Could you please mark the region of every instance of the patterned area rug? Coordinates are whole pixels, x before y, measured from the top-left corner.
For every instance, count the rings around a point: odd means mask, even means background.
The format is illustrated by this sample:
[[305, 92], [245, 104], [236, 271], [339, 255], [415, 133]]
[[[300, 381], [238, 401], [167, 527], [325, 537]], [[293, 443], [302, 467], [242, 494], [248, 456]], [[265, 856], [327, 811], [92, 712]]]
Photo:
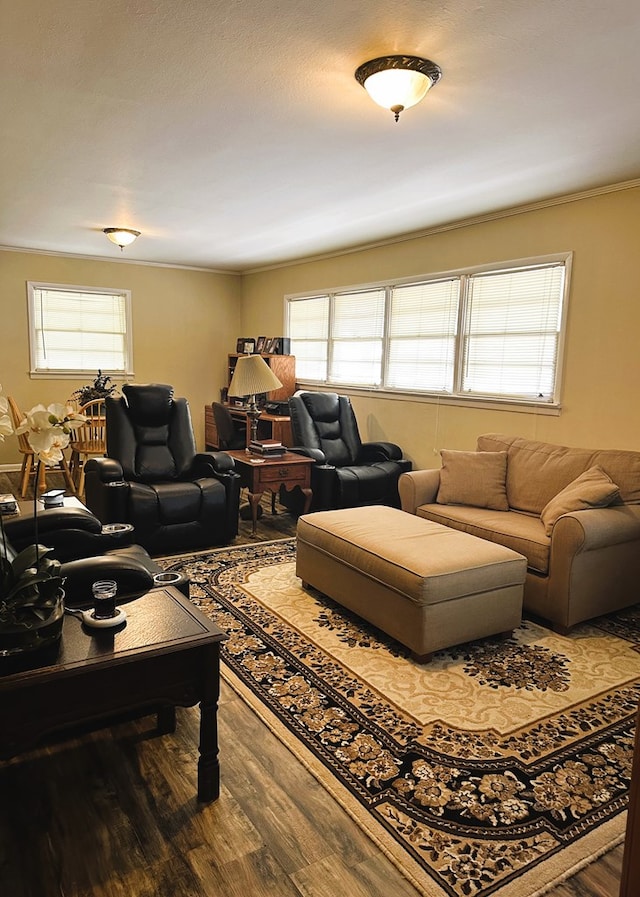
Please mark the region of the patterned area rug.
[[223, 675], [367, 832], [422, 894], [432, 897], [528, 897], [541, 894], [620, 841], [624, 833], [636, 711], [640, 697], [640, 607], [578, 627], [568, 638], [526, 621], [507, 642], [487, 639], [438, 653], [429, 665], [415, 665], [403, 647], [318, 593], [305, 592], [295, 574], [295, 539], [286, 539], [164, 560], [165, 568], [185, 570], [192, 580], [192, 600], [230, 635], [223, 647]]

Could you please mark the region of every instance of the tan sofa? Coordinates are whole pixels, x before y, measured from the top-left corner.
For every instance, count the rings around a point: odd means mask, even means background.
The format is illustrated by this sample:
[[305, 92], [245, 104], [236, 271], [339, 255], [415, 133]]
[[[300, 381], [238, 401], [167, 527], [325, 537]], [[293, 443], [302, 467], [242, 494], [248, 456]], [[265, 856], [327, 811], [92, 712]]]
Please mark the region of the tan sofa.
[[478, 437], [477, 452], [442, 452], [442, 469], [405, 472], [398, 481], [402, 510], [508, 547], [528, 558], [523, 610], [551, 623], [555, 631], [566, 632], [579, 622], [640, 602], [640, 452], [570, 448], [513, 436], [488, 434]]

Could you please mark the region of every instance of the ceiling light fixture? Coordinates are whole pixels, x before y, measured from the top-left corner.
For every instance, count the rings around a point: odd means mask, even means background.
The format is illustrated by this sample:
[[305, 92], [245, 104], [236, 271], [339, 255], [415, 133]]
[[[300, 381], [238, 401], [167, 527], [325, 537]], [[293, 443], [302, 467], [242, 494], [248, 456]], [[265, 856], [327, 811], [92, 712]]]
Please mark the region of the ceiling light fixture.
[[105, 234], [110, 241], [119, 246], [122, 252], [124, 247], [132, 244], [141, 233], [140, 231], [124, 228], [111, 227], [103, 229]]
[[360, 65], [355, 72], [355, 78], [367, 91], [373, 100], [379, 105], [392, 111], [397, 122], [402, 111], [415, 105], [422, 100], [430, 88], [440, 80], [442, 72], [439, 66], [430, 60], [414, 56], [395, 55], [376, 58]]

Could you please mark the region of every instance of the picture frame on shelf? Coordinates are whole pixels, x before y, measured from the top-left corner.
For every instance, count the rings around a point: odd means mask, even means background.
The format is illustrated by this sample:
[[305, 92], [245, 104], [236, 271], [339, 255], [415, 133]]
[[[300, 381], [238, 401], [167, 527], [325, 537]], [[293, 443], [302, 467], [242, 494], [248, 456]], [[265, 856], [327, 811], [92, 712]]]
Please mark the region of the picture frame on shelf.
[[243, 354], [244, 352], [244, 348], [245, 338], [239, 338], [237, 339], [236, 348], [236, 353], [239, 354]]
[[266, 339], [264, 353], [266, 354], [273, 354], [276, 342], [276, 338], [270, 337]]
[[242, 352], [245, 354], [254, 354], [255, 350], [256, 343], [255, 339], [251, 338], [245, 338], [243, 342], [243, 348]]
[[255, 352], [258, 353], [263, 353], [265, 350], [265, 345], [267, 338], [264, 336], [259, 336], [256, 341]]

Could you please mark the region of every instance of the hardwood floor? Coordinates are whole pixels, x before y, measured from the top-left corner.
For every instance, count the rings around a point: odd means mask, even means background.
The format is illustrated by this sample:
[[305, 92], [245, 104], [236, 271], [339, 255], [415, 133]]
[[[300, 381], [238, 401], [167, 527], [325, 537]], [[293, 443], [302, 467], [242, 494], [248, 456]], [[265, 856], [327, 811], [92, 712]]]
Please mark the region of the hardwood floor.
[[[195, 797], [199, 713], [194, 709], [178, 709], [176, 733], [156, 736], [154, 716], [51, 745], [0, 765], [0, 894], [12, 897], [237, 897], [416, 897], [416, 891], [317, 782], [224, 682], [219, 713], [221, 797], [215, 804], [199, 805]], [[550, 897], [618, 897], [623, 849], [621, 845], [549, 893]], [[293, 532], [293, 521], [285, 513], [273, 518], [267, 510], [258, 526], [257, 539], [280, 538]], [[239, 542], [254, 541], [249, 522], [242, 522]]]

